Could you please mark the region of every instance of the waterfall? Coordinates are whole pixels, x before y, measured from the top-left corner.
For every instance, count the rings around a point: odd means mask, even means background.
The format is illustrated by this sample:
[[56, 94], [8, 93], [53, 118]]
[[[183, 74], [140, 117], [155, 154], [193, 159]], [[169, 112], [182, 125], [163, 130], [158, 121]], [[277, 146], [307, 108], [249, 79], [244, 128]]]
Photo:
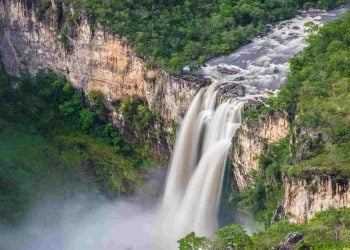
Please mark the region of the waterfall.
[[200, 236], [212, 237], [218, 226], [218, 213], [225, 165], [230, 151], [232, 137], [241, 124], [241, 111], [245, 101], [231, 99], [224, 101], [217, 105], [217, 90], [218, 84], [213, 84], [205, 91], [201, 89], [192, 102], [185, 116], [178, 133], [171, 161], [161, 208], [160, 217], [157, 227], [159, 238], [170, 249], [176, 241], [193, 231]]
[[[264, 37], [258, 38], [229, 55], [211, 59], [196, 73], [216, 81], [205, 90], [201, 89], [192, 102], [185, 116], [178, 133], [167, 177], [166, 186], [156, 227], [155, 237], [160, 249], [176, 249], [176, 241], [193, 231], [198, 235], [212, 237], [214, 232], [218, 225], [218, 212], [225, 165], [230, 152], [231, 140], [241, 123], [241, 111], [245, 101], [250, 99], [260, 102], [262, 98], [266, 98], [269, 92], [276, 90], [286, 79], [289, 67], [287, 60], [300, 52], [306, 45], [306, 38], [308, 34], [304, 28], [295, 29], [294, 27], [303, 27], [306, 22], [313, 21], [319, 24], [332, 19], [337, 19], [346, 9], [338, 9], [333, 12], [323, 13], [309, 13], [287, 21], [280, 22]], [[243, 85], [245, 90], [245, 97], [218, 101], [218, 88], [232, 85]]]

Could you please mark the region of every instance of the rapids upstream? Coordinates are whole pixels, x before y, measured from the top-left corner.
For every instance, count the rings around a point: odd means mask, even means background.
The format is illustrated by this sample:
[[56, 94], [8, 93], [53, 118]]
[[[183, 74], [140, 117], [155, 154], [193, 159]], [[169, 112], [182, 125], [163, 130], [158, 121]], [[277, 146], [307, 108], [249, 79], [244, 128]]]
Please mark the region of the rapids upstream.
[[321, 25], [327, 21], [339, 19], [350, 7], [348, 6], [330, 11], [313, 10], [303, 13], [290, 20], [283, 21], [271, 26], [271, 31], [264, 37], [254, 39], [252, 42], [242, 47], [231, 54], [226, 56], [221, 56], [210, 60], [195, 73], [205, 77], [213, 79], [219, 82], [223, 86], [227, 84], [237, 84], [245, 86], [247, 94], [258, 94], [256, 93], [266, 94], [266, 92], [277, 90], [282, 83], [286, 80], [289, 70], [288, 60], [302, 51], [307, 46], [307, 37], [311, 34], [304, 25], [310, 21], [317, 25]]

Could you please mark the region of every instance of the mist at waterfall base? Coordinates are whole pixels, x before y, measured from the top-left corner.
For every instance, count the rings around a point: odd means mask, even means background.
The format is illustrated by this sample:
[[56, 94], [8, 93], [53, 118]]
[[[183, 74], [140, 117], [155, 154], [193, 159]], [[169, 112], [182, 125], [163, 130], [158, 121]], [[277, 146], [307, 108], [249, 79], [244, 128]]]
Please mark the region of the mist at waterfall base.
[[153, 249], [150, 245], [153, 239], [154, 223], [157, 215], [159, 195], [161, 192], [165, 177], [166, 171], [164, 168], [158, 168], [155, 172], [151, 173], [148, 181], [137, 195], [125, 199], [120, 198], [112, 201], [91, 191], [76, 194], [64, 199], [59, 199], [51, 197], [47, 197], [35, 205], [32, 210], [20, 225], [11, 228], [0, 225], [0, 250], [113, 250], [136, 249]]
[[93, 250], [104, 249], [108, 250], [117, 249], [128, 249], [128, 247], [133, 247], [143, 249], [149, 242], [151, 230], [150, 229], [155, 218], [154, 207], [129, 201], [124, 201], [108, 202], [89, 195], [81, 195], [69, 200], [62, 201], [46, 200], [38, 204], [38, 206], [30, 215], [26, 222], [20, 228], [8, 229], [2, 228], [0, 232], [0, 240], [1, 244], [0, 249], [13, 250], [46, 250], [50, 249], [59, 250], [65, 249], [70, 250]]

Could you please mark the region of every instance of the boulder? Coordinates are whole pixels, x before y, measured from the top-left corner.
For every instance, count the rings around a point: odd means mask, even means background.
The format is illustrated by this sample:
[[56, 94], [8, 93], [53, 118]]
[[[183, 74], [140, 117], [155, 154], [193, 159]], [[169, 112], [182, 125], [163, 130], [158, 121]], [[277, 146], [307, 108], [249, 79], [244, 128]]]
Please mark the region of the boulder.
[[290, 233], [284, 238], [285, 239], [278, 244], [278, 245], [273, 248], [275, 250], [294, 250], [297, 243], [303, 243], [304, 241], [304, 235], [298, 232], [292, 232], [294, 233]]
[[240, 73], [240, 70], [236, 68], [230, 68], [219, 65], [217, 66], [217, 70], [219, 73], [228, 74], [236, 74]]

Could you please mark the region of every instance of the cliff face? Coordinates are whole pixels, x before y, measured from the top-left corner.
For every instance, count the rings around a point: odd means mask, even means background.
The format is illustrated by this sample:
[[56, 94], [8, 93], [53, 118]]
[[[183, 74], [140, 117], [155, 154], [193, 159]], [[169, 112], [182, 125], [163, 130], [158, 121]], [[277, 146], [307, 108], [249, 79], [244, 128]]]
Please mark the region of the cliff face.
[[[296, 223], [300, 223], [313, 217], [314, 213], [331, 208], [350, 207], [350, 180], [340, 180], [328, 175], [316, 175], [307, 178], [299, 177], [291, 177], [285, 176], [283, 182], [284, 190], [284, 194], [283, 198], [280, 202], [281, 206], [278, 210], [278, 218], [284, 218]], [[250, 187], [255, 184], [252, 182], [251, 171], [259, 169], [259, 156], [266, 151], [269, 144], [277, 142], [284, 138], [290, 131], [290, 126], [287, 115], [283, 113], [276, 113], [255, 123], [244, 123], [240, 130], [234, 138], [234, 144], [232, 153], [233, 169], [236, 187], [239, 191]], [[300, 132], [292, 136], [291, 143], [299, 143], [306, 135], [309, 139], [301, 147], [301, 152], [296, 152], [296, 157], [295, 161], [299, 162], [303, 160], [303, 155], [307, 155], [308, 149], [316, 143], [310, 144], [310, 140], [313, 142], [319, 140], [319, 134], [308, 131]]]
[[[103, 93], [108, 103], [109, 108], [113, 109], [114, 103], [120, 103], [127, 95], [145, 103], [155, 112], [159, 112], [166, 123], [168, 132], [172, 132], [170, 124], [179, 122], [200, 85], [205, 83], [193, 78], [177, 78], [158, 69], [148, 67], [147, 60], [137, 55], [135, 51], [126, 39], [106, 31], [99, 25], [93, 28], [89, 23], [88, 16], [81, 12], [76, 19], [69, 18], [77, 14], [72, 6], [57, 6], [53, 0], [49, 11], [42, 17], [34, 10], [32, 1], [1, 0], [0, 5], [0, 14], [1, 18], [0, 27], [0, 51], [7, 71], [12, 74], [17, 75], [24, 73], [34, 74], [39, 68], [47, 68], [64, 73], [75, 87], [81, 89], [86, 93], [92, 90], [97, 90]], [[119, 120], [114, 112], [114, 121]]]
[[247, 188], [254, 183], [251, 182], [250, 171], [259, 169], [259, 157], [265, 149], [266, 144], [277, 142], [285, 137], [289, 131], [289, 123], [287, 117], [284, 113], [277, 113], [258, 122], [259, 123], [250, 124], [244, 123], [234, 139], [234, 144], [232, 154], [233, 170], [237, 187], [240, 190]]
[[350, 195], [349, 180], [338, 181], [330, 176], [324, 175], [320, 176], [315, 176], [311, 179], [307, 180], [296, 178], [284, 178], [285, 195], [282, 203], [283, 205], [283, 209], [284, 217], [290, 221], [299, 223], [309, 219], [317, 212], [331, 208], [350, 207]]

